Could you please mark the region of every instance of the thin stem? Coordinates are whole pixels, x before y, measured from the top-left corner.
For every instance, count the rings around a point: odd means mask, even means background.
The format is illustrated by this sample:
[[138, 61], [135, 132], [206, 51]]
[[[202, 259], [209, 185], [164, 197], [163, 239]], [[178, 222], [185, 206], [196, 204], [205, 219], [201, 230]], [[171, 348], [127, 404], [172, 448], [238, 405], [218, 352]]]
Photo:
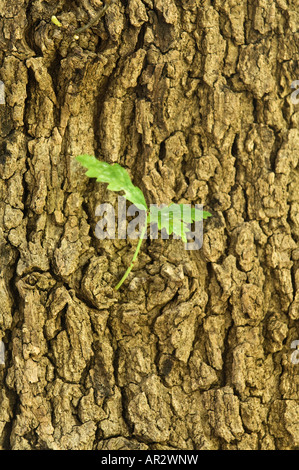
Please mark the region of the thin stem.
[[100, 19], [105, 13], [111, 3], [111, 0], [106, 0], [104, 7], [100, 10], [98, 12], [95, 16], [91, 18], [91, 19], [87, 24], [82, 27], [78, 29], [74, 32], [75, 35], [79, 34], [87, 30], [88, 29], [100, 20]]
[[132, 261], [130, 265], [126, 271], [124, 275], [120, 281], [115, 288], [115, 290], [118, 290], [126, 279], [130, 273], [133, 267], [138, 255], [143, 239], [144, 236], [146, 232], [148, 223], [148, 218], [147, 218], [144, 226], [141, 233], [140, 238], [135, 251]]

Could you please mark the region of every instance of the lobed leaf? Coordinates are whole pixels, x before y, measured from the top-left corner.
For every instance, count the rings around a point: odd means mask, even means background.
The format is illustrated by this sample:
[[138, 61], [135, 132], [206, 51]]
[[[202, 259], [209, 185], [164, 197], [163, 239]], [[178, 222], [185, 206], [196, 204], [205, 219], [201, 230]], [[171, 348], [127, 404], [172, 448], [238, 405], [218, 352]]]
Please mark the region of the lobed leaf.
[[174, 234], [178, 236], [186, 243], [187, 239], [186, 235], [190, 230], [189, 224], [195, 221], [199, 221], [206, 218], [211, 216], [210, 212], [200, 210], [195, 208], [184, 210], [184, 204], [175, 204], [171, 204], [163, 207], [154, 205], [150, 207], [149, 221], [153, 223], [157, 223], [159, 230], [165, 229], [168, 235]]
[[95, 178], [99, 182], [108, 183], [108, 189], [114, 191], [124, 191], [126, 199], [133, 203], [139, 210], [147, 210], [146, 202], [143, 193], [138, 187], [134, 186], [127, 171], [123, 167], [116, 163], [112, 164], [97, 160], [94, 156], [86, 155], [82, 155], [75, 157], [80, 163], [89, 170], [85, 173], [88, 177]]

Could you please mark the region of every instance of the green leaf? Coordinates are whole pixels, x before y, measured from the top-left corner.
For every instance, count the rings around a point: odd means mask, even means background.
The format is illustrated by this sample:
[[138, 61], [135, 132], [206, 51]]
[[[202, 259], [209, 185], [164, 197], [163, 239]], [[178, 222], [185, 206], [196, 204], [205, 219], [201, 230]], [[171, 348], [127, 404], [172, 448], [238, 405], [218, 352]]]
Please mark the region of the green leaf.
[[191, 208], [191, 216], [193, 221], [199, 221], [203, 219], [207, 219], [207, 218], [212, 216], [212, 214], [206, 211], [202, 211], [198, 209], [194, 208]]
[[190, 224], [194, 221], [199, 221], [212, 215], [208, 212], [193, 208], [184, 208], [184, 204], [172, 204], [164, 207], [151, 205], [150, 210], [149, 219], [150, 223], [156, 223], [159, 230], [165, 229], [168, 235], [174, 234], [178, 236], [187, 244], [187, 239], [186, 235], [190, 230], [189, 224]]
[[126, 199], [133, 203], [139, 210], [147, 210], [146, 202], [143, 193], [138, 187], [134, 186], [127, 171], [117, 163], [111, 164], [97, 160], [94, 156], [86, 155], [81, 155], [76, 157], [76, 160], [80, 162], [85, 167], [89, 170], [85, 173], [88, 177], [95, 178], [99, 182], [108, 183], [108, 189], [114, 191], [124, 191]]

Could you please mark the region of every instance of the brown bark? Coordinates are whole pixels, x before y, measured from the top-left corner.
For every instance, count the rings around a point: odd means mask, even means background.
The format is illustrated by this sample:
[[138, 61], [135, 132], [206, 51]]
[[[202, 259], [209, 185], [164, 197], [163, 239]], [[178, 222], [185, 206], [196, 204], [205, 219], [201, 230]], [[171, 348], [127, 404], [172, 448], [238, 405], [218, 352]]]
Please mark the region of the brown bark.
[[[74, 41], [72, 34], [103, 6], [100, 0], [54, 1], [0, 0], [0, 79], [4, 82], [6, 103], [0, 106], [1, 237], [0, 312], [0, 337], [5, 347], [5, 363], [0, 366], [0, 444], [3, 449], [293, 449], [299, 446], [299, 365], [291, 361], [292, 341], [299, 339], [299, 193], [299, 106], [290, 101], [291, 83], [299, 77], [298, 0], [267, 2], [263, 0], [115, 0], [100, 21]], [[97, 240], [94, 231], [97, 220], [94, 209], [101, 201], [116, 204], [117, 196], [87, 177], [74, 157], [84, 152], [125, 166], [150, 203], [202, 203], [214, 216], [204, 223], [204, 245], [200, 251], [185, 251], [180, 240], [155, 240], [144, 242], [138, 262], [121, 292], [112, 290], [129, 264], [136, 242], [124, 240]], [[63, 24], [62, 29], [51, 23], [52, 14]]]

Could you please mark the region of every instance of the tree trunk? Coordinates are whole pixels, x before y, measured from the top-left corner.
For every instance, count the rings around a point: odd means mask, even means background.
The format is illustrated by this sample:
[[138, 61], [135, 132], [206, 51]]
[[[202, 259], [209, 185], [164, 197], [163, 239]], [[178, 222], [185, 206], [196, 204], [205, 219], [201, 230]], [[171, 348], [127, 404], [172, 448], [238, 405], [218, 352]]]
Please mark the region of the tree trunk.
[[[299, 171], [299, 104], [291, 85], [299, 76], [298, 1], [228, 0], [114, 0], [97, 23], [74, 38], [74, 30], [86, 24], [104, 6], [100, 0], [0, 0], [0, 78], [4, 84], [5, 104], [0, 104], [1, 240], [0, 339], [5, 350], [0, 370], [0, 446], [4, 449], [141, 449], [294, 449], [299, 446], [299, 363], [296, 348], [299, 337]], [[200, 203], [213, 214], [204, 224], [204, 242], [201, 250], [187, 251], [180, 240], [145, 240], [137, 264], [119, 292], [114, 289], [130, 262], [137, 240], [100, 240], [95, 236], [96, 208], [102, 202], [117, 203], [117, 195], [88, 177], [74, 157], [85, 152], [109, 163], [117, 162], [128, 169], [134, 183], [144, 191], [148, 203]], [[63, 26], [50, 22], [55, 14]]]

